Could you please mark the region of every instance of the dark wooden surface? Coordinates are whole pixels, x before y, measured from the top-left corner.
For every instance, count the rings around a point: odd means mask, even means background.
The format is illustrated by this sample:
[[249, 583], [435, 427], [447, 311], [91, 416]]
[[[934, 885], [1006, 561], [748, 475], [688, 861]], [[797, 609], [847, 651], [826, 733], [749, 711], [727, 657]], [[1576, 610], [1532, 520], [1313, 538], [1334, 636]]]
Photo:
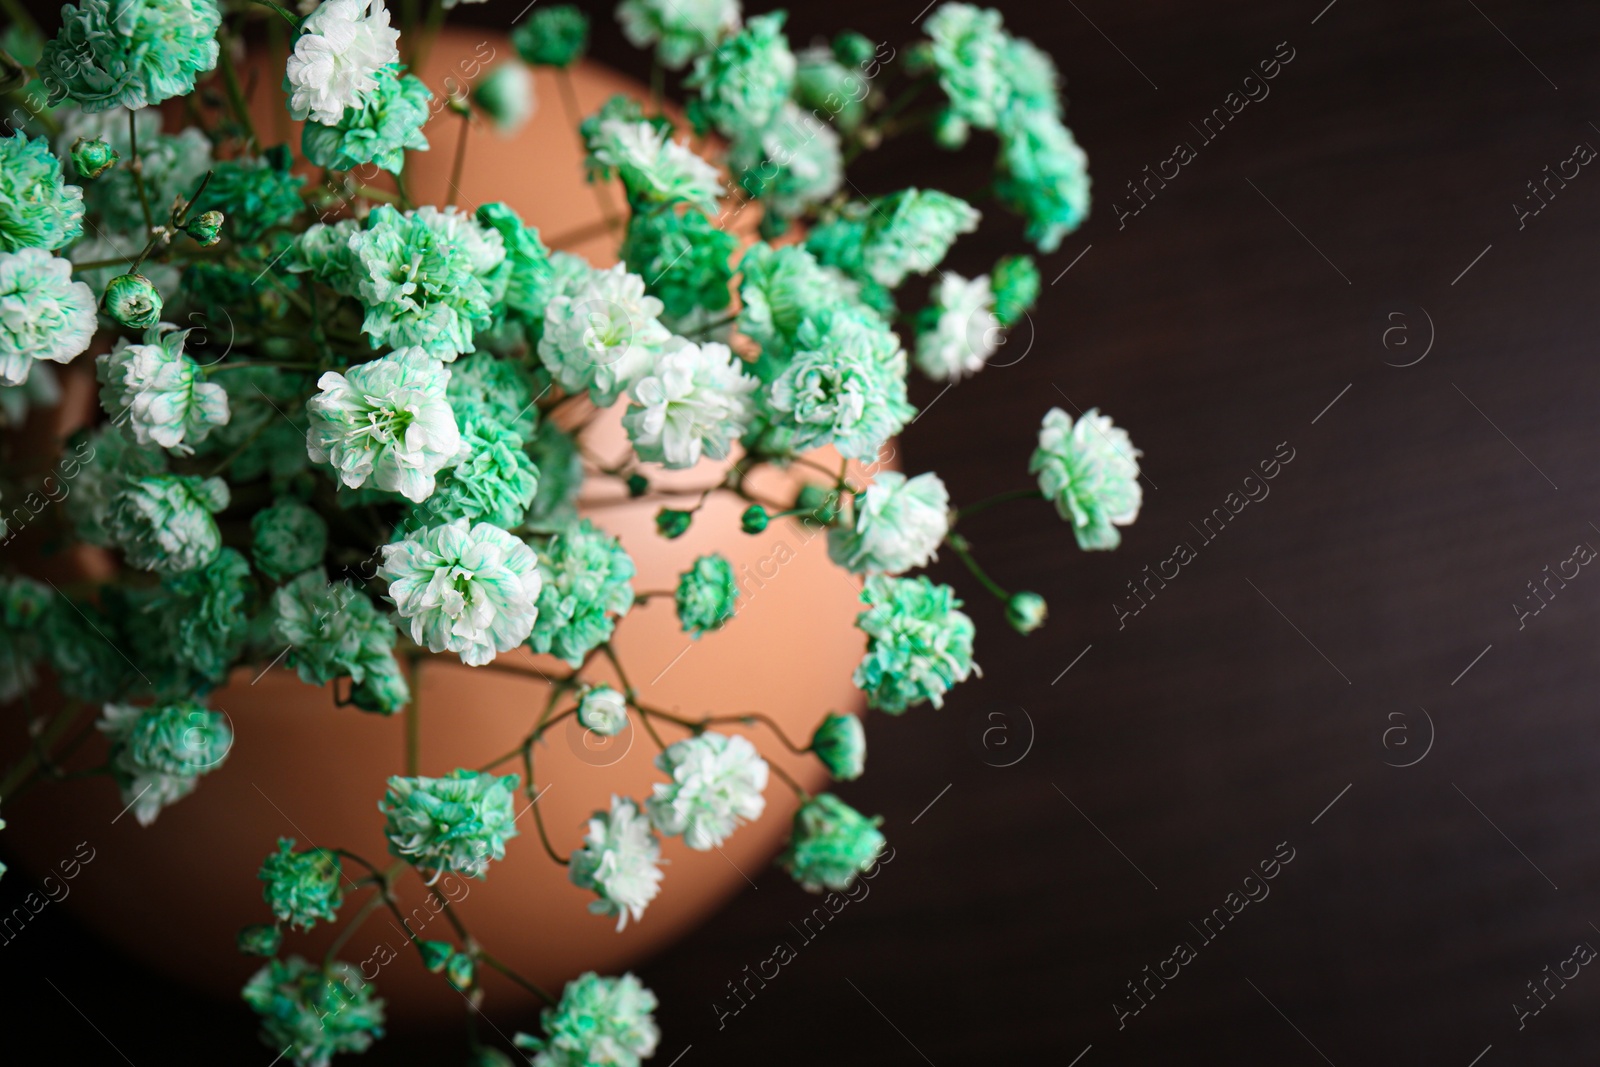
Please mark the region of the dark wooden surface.
[[[984, 678], [959, 689], [944, 709], [869, 719], [870, 774], [841, 793], [860, 809], [883, 813], [896, 852], [870, 889], [808, 943], [794, 931], [815, 902], [772, 871], [691, 939], [641, 971], [662, 999], [660, 1063], [957, 1064], [968, 1062], [1575, 1065], [1600, 1053], [1600, 975], [1584, 968], [1520, 1029], [1514, 1006], [1582, 941], [1600, 946], [1600, 784], [1595, 773], [1600, 672], [1600, 577], [1586, 568], [1520, 628], [1513, 604], [1584, 541], [1600, 547], [1600, 366], [1595, 359], [1600, 173], [1588, 165], [1520, 228], [1512, 205], [1581, 143], [1600, 146], [1593, 5], [1480, 1], [1127, 4], [1009, 4], [1009, 23], [1056, 55], [1069, 80], [1071, 124], [1093, 160], [1094, 218], [1042, 265], [1047, 284], [1027, 356], [941, 396], [903, 441], [910, 469], [938, 469], [959, 499], [1022, 483], [1038, 418], [1048, 406], [1099, 406], [1128, 428], [1146, 456], [1146, 508], [1117, 553], [1084, 555], [1044, 510], [996, 511], [972, 523], [971, 537], [1002, 583], [1039, 589], [1053, 605], [1050, 627], [1026, 639], [1008, 634], [995, 607], [970, 594]], [[70, 1061], [117, 1062], [107, 1043], [32, 972], [69, 962], [75, 1001], [133, 1063], [266, 1062], [241, 1015], [211, 1009], [111, 958], [53, 914], [2, 955], [14, 1036], [34, 1022]], [[914, 143], [869, 158], [857, 181], [870, 194], [915, 182], [972, 192], [983, 169]], [[849, 23], [877, 39], [908, 40], [922, 0], [876, 6], [814, 0], [790, 16], [796, 39]], [[1295, 57], [1212, 143], [1192, 129], [1283, 42]], [[1210, 542], [1193, 529], [1284, 442], [1295, 458]], [[1209, 943], [1194, 928], [1283, 843], [1294, 859]], [[1138, 215], [1119, 222], [1112, 203], [1185, 140], [1198, 154]], [[1197, 555], [1121, 630], [1113, 605], [1182, 541]], [[1114, 1004], [1186, 940], [1196, 954], [1121, 1030]], [[715, 1006], [783, 940], [796, 957], [720, 1027]], [[459, 1062], [455, 1036], [382, 1042], [371, 1063]], [[1015, 243], [1005, 224], [961, 244], [950, 266], [974, 274]], [[639, 58], [603, 27], [597, 54], [636, 69]], [[521, 3], [459, 9], [467, 18], [505, 26]]]

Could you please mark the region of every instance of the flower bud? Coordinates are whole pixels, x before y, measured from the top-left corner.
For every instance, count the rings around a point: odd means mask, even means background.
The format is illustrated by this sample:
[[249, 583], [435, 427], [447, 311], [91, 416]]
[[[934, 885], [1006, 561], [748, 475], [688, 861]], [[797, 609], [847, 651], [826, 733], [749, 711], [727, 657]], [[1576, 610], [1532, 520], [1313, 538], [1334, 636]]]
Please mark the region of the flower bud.
[[515, 60], [498, 66], [475, 86], [471, 93], [472, 103], [492, 121], [497, 131], [503, 134], [513, 133], [529, 119], [535, 110], [535, 102], [532, 74], [528, 67]]
[[184, 228], [186, 233], [201, 246], [211, 246], [218, 242], [224, 219], [223, 212], [216, 210], [209, 210], [188, 221]]
[[512, 43], [521, 58], [531, 66], [567, 67], [580, 58], [587, 48], [589, 32], [589, 20], [577, 7], [567, 4], [548, 6], [540, 4], [512, 34]]
[[864, 732], [858, 717], [830, 712], [814, 733], [809, 747], [827, 768], [832, 776], [839, 780], [855, 780], [863, 774], [866, 751]]
[[149, 280], [140, 274], [131, 273], [113, 277], [106, 287], [102, 299], [102, 307], [116, 321], [132, 329], [143, 330], [155, 325], [160, 321], [163, 304], [160, 294]]
[[692, 512], [666, 508], [662, 508], [655, 517], [655, 521], [658, 532], [665, 538], [674, 539], [683, 535], [690, 527], [692, 520]]
[[268, 924], [254, 924], [242, 928], [237, 937], [237, 944], [240, 952], [246, 955], [262, 957], [272, 957], [278, 953], [282, 940], [282, 933], [278, 927]]
[[87, 179], [96, 178], [119, 161], [120, 155], [103, 139], [87, 139], [80, 137], [71, 146], [70, 153], [73, 164], [80, 177]]
[[471, 987], [473, 983], [475, 970], [473, 960], [467, 955], [460, 953], [455, 953], [448, 962], [445, 969], [447, 980], [457, 989], [464, 992]]
[[628, 493], [631, 498], [637, 498], [644, 495], [649, 489], [649, 480], [643, 474], [635, 473], [627, 477], [626, 484]]
[[1007, 601], [1006, 614], [1009, 624], [1019, 633], [1028, 634], [1043, 625], [1047, 615], [1047, 604], [1043, 597], [1038, 594], [1024, 591], [1015, 594]]
[[769, 515], [761, 505], [752, 505], [741, 515], [741, 525], [744, 532], [748, 534], [759, 534], [765, 531], [769, 522]]
[[454, 948], [447, 942], [435, 940], [417, 942], [425, 967], [430, 973], [441, 973], [454, 954]]

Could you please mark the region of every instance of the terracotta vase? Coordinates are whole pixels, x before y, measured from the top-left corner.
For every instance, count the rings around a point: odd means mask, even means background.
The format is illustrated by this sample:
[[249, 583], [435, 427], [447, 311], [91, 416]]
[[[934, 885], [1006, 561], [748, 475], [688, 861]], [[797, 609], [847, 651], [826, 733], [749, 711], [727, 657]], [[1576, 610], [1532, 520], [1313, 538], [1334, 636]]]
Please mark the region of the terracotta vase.
[[[42, 877], [86, 841], [93, 852], [60, 905], [143, 963], [228, 999], [258, 964], [233, 948], [239, 927], [268, 919], [255, 870], [280, 835], [307, 845], [348, 847], [380, 863], [388, 859], [377, 805], [387, 777], [403, 770], [404, 722], [334, 706], [330, 691], [311, 688], [280, 667], [239, 671], [210, 701], [230, 718], [237, 739], [225, 764], [147, 828], [140, 828], [107, 778], [42, 786], [7, 807], [6, 840], [27, 872]], [[716, 550], [732, 561], [743, 591], [734, 623], [695, 642], [680, 631], [670, 596], [635, 607], [618, 628], [614, 642], [631, 680], [648, 703], [688, 715], [762, 710], [802, 746], [825, 712], [860, 707], [850, 675], [862, 652], [856, 582], [826, 560], [825, 537], [785, 520], [754, 537], [739, 532], [740, 500], [714, 493], [683, 538], [667, 541], [653, 532], [654, 503], [618, 503], [615, 486], [597, 487], [583, 510], [621, 539], [637, 564], [636, 591], [669, 589], [696, 557]], [[617, 933], [614, 921], [586, 912], [593, 895], [577, 889], [540, 846], [532, 812], [523, 811], [506, 857], [482, 881], [447, 879], [436, 886], [487, 950], [547, 989], [586, 969], [616, 974], [684, 935], [760, 874], [786, 836], [796, 801], [790, 789], [774, 776], [765, 815], [713, 852], [691, 852], [676, 838], [664, 842], [666, 880], [643, 920]], [[581, 177], [581, 151], [553, 72], [535, 73], [539, 110], [520, 132], [504, 138], [475, 123], [455, 202], [465, 208], [503, 199], [548, 238], [596, 227], [601, 206]], [[481, 766], [516, 747], [546, 703], [547, 683], [441, 657], [425, 662], [420, 686], [422, 774]], [[656, 744], [636, 727], [602, 748], [578, 729], [555, 729], [535, 753], [541, 812], [555, 850], [565, 856], [580, 844], [586, 818], [615, 794], [643, 798], [662, 775], [652, 767]], [[396, 1019], [458, 1018], [463, 1005], [441, 978], [424, 972], [390, 914], [379, 910], [339, 953], [371, 974]], [[513, 55], [504, 37], [459, 30], [442, 35], [422, 74], [440, 97], [449, 77], [462, 85]], [[461, 120], [444, 110], [427, 127], [433, 150], [418, 154], [410, 188], [417, 202], [439, 204], [450, 198], [449, 171]], [[614, 92], [640, 93], [638, 85], [590, 63], [572, 72], [577, 106], [588, 114]], [[812, 790], [824, 780], [816, 761], [794, 756], [764, 727], [731, 727], [750, 736], [766, 756]], [[454, 939], [419, 880], [408, 876], [399, 891], [423, 938]], [[82, 423], [94, 407], [93, 379], [81, 365], [68, 378], [57, 433]], [[256, 127], [269, 142], [289, 133], [269, 84], [276, 68], [264, 61], [256, 78]], [[614, 416], [591, 427], [585, 442], [600, 457], [619, 458], [627, 445]], [[708, 462], [658, 481], [688, 487], [715, 483], [723, 464]], [[334, 931], [287, 936], [284, 951], [319, 958]], [[795, 492], [791, 476], [767, 469], [752, 487], [780, 500]], [[80, 553], [54, 565], [81, 576], [110, 569], [109, 558]], [[613, 260], [615, 240], [602, 235], [572, 247], [600, 266]], [[491, 972], [485, 979], [496, 1002], [525, 995]], [[522, 649], [509, 659], [550, 672], [563, 666]], [[46, 438], [51, 428], [36, 421], [30, 432]]]

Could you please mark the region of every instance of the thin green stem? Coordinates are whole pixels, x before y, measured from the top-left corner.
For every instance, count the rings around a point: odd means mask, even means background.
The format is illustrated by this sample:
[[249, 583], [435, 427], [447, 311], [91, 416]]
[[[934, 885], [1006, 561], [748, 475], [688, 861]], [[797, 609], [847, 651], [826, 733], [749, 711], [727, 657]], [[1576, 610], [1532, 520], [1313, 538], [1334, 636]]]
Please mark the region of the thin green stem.
[[[128, 116], [130, 146], [130, 155], [129, 168], [133, 174], [147, 233], [152, 233], [154, 229], [153, 216], [142, 171], [142, 164], [139, 154], [137, 135], [137, 121], [138, 111], [130, 110]], [[149, 250], [148, 244], [139, 257], [141, 261]]]
[[300, 20], [286, 9], [272, 0], [251, 0], [251, 2], [267, 7], [278, 13], [290, 26], [298, 29], [300, 25]]
[[405, 718], [406, 746], [405, 752], [407, 775], [415, 778], [420, 772], [420, 687], [422, 656], [413, 656], [410, 663], [410, 678], [411, 698], [405, 706], [404, 714]]
[[384, 886], [380, 883], [377, 892], [364, 903], [326, 951], [324, 959], [324, 968], [328, 967], [337, 957], [337, 953], [349, 940], [371, 914], [384, 904]]
[[[576, 131], [582, 120], [581, 109], [569, 68], [561, 67], [556, 70], [558, 86], [569, 126]], [[595, 181], [590, 183], [604, 219], [604, 227], [599, 232], [604, 233], [615, 229], [619, 224], [619, 214], [608, 183], [604, 181]], [[581, 134], [579, 134], [581, 148], [587, 153], [587, 145], [583, 144]], [[553, 242], [552, 247], [560, 247], [561, 241]]]
[[790, 786], [803, 803], [811, 798], [809, 792], [775, 762], [768, 761], [767, 766], [773, 773]]
[[525, 745], [522, 752], [527, 781], [525, 787], [533, 813], [539, 837], [546, 852], [553, 861], [562, 866], [570, 866], [570, 858], [564, 858], [555, 850], [550, 840], [543, 820], [539, 802], [539, 795], [536, 789], [532, 738]]
[[454, 207], [459, 191], [459, 186], [463, 176], [471, 120], [470, 111], [460, 111], [461, 125], [451, 172], [449, 192], [445, 202], [446, 207]]
[[43, 765], [49, 751], [87, 706], [79, 702], [72, 701], [59, 711], [38, 737], [36, 742], [0, 781], [0, 800], [11, 800]]
[[1003, 602], [1010, 600], [1010, 594], [983, 571], [970, 551], [970, 545], [965, 538], [952, 532], [945, 538], [945, 543], [949, 545], [969, 570], [989, 592]]
[[218, 68], [223, 79], [225, 90], [233, 116], [247, 136], [247, 150], [252, 149], [260, 143], [257, 137], [239, 77], [231, 56], [230, 41], [223, 40], [219, 51]]
[[955, 517], [957, 521], [986, 509], [994, 505], [1015, 500], [1028, 499], [1043, 499], [1043, 494], [1038, 488], [1008, 491], [983, 499], [958, 510]]
[[536, 995], [550, 1005], [554, 1005], [559, 1002], [547, 992], [534, 983], [522, 977], [509, 967], [487, 952], [480, 949], [478, 957], [482, 962], [499, 972], [526, 990]]

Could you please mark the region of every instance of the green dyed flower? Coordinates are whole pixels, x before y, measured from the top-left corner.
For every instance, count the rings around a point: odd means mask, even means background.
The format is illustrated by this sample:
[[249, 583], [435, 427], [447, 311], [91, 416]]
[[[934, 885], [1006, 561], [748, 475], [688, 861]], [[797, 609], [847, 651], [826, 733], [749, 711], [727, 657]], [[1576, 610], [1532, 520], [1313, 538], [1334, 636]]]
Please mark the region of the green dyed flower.
[[1086, 155], [1077, 144], [1068, 128], [1048, 112], [1026, 111], [1021, 119], [1002, 134], [1001, 173], [996, 176], [995, 190], [1002, 202], [1028, 219], [1027, 236], [1044, 252], [1055, 252], [1064, 236], [1077, 228], [1090, 213], [1090, 183]]
[[198, 75], [212, 70], [219, 56], [217, 37], [222, 17], [215, 0], [192, 0], [181, 5], [158, 0], [84, 0], [80, 7], [69, 3], [61, 8], [62, 26], [57, 36], [46, 44], [37, 69], [53, 100], [66, 96], [86, 111], [97, 112], [120, 106], [135, 110], [192, 92]]
[[302, 681], [320, 687], [348, 675], [354, 685], [364, 684], [373, 674], [383, 678], [394, 668], [393, 649], [397, 635], [393, 622], [375, 606], [370, 596], [355, 589], [349, 581], [329, 583], [321, 567], [308, 570], [273, 593], [273, 637], [289, 646], [287, 664], [297, 670]]
[[532, 115], [536, 107], [532, 74], [528, 67], [514, 60], [497, 66], [474, 86], [471, 92], [472, 103], [487, 117], [501, 134], [509, 134], [520, 128]]
[[941, 479], [931, 471], [910, 479], [896, 471], [880, 471], [872, 484], [854, 497], [852, 525], [829, 530], [829, 557], [852, 572], [866, 574], [880, 573], [897, 574], [928, 564], [950, 528], [949, 495]]
[[208, 247], [219, 243], [225, 219], [224, 213], [215, 209], [205, 211], [193, 216], [184, 226], [184, 232], [202, 247]]
[[46, 616], [54, 595], [45, 585], [23, 576], [0, 577], [0, 704], [8, 704], [31, 689], [37, 680], [35, 665], [43, 655]]
[[[310, 374], [261, 366], [247, 366], [217, 376], [227, 393], [231, 417], [227, 425], [216, 428], [201, 446], [203, 452], [229, 461], [227, 475], [239, 484], [266, 476], [277, 485], [310, 466], [306, 443], [304, 405], [314, 390]], [[196, 272], [192, 266], [186, 273], [190, 277]]]
[[683, 835], [686, 846], [697, 851], [707, 851], [720, 845], [743, 822], [758, 819], [764, 810], [769, 767], [748, 738], [709, 731], [668, 746], [656, 759], [656, 767], [671, 776], [671, 782], [657, 783], [645, 806], [652, 822], [663, 835]]
[[656, 57], [668, 69], [677, 70], [715, 48], [722, 37], [738, 28], [740, 12], [739, 0], [623, 0], [615, 12], [625, 35], [634, 46], [641, 48], [656, 44]]
[[[832, 123], [847, 133], [857, 129], [865, 115], [865, 103], [870, 84], [861, 71], [840, 61], [834, 50], [826, 46], [814, 46], [798, 53], [794, 96], [799, 105], [823, 121]], [[873, 54], [869, 43], [868, 58]]]
[[65, 696], [90, 704], [97, 704], [126, 699], [136, 688], [149, 689], [120, 649], [126, 646], [124, 628], [133, 621], [130, 612], [113, 612], [112, 607], [122, 608], [125, 600], [114, 587], [101, 590], [105, 605], [85, 599], [68, 598], [70, 603], [48, 613], [45, 620], [44, 647], [57, 682]]
[[556, 533], [569, 527], [577, 521], [576, 500], [584, 478], [582, 457], [573, 438], [552, 422], [540, 423], [533, 437], [529, 439], [527, 449], [539, 473], [539, 487], [525, 522], [527, 529], [541, 533]]
[[644, 280], [618, 263], [606, 271], [591, 271], [587, 277], [553, 300], [547, 309], [544, 332], [539, 344], [539, 358], [558, 383], [570, 396], [587, 391], [598, 406], [611, 406], [622, 392], [649, 371], [672, 334], [658, 321], [664, 307], [660, 300], [646, 294]]
[[617, 931], [624, 929], [629, 918], [640, 920], [647, 905], [657, 895], [662, 875], [660, 868], [660, 845], [645, 814], [632, 799], [613, 795], [609, 811], [597, 811], [589, 821], [583, 847], [573, 852], [569, 867], [570, 880], [574, 885], [597, 894], [598, 898], [589, 905], [590, 913], [618, 917]]
[[1060, 516], [1071, 524], [1080, 549], [1114, 549], [1121, 543], [1118, 528], [1135, 522], [1142, 502], [1138, 460], [1142, 453], [1134, 447], [1127, 432], [1092, 408], [1075, 421], [1059, 408], [1052, 408], [1042, 420], [1038, 447], [1031, 458], [1029, 471], [1037, 474], [1041, 492], [1055, 505]]
[[[161, 689], [186, 695], [198, 688], [223, 684], [243, 648], [251, 622], [245, 608], [253, 593], [249, 564], [238, 551], [225, 546], [208, 565], [164, 577], [159, 592], [145, 605], [142, 620], [129, 627], [137, 658], [153, 673], [152, 663], [169, 661], [176, 676]], [[155, 650], [145, 644], [146, 639], [154, 639]]]
[[252, 557], [258, 570], [272, 580], [280, 581], [320, 564], [327, 546], [328, 534], [327, 524], [316, 511], [292, 497], [279, 497], [271, 506], [256, 513], [252, 518]]
[[0, 386], [17, 386], [26, 383], [36, 361], [69, 362], [88, 348], [96, 328], [94, 295], [85, 283], [73, 280], [71, 265], [66, 259], [32, 247], [13, 252], [0, 252]]
[[794, 435], [789, 448], [795, 452], [830, 443], [844, 456], [863, 460], [876, 455], [891, 436], [899, 432], [916, 411], [906, 400], [905, 372], [906, 356], [897, 339], [872, 313], [854, 309], [824, 312], [805, 321], [795, 337], [796, 355], [771, 386], [768, 403]]
[[693, 522], [693, 512], [663, 507], [657, 513], [654, 520], [657, 532], [666, 539], [675, 539], [687, 532]]
[[793, 92], [797, 63], [782, 32], [787, 13], [778, 10], [752, 18], [743, 30], [697, 60], [685, 85], [699, 92], [689, 103], [689, 114], [698, 131], [714, 128], [729, 136], [739, 136], [763, 129], [772, 122]]
[[865, 275], [880, 284], [894, 289], [911, 273], [925, 274], [935, 269], [945, 257], [956, 238], [977, 228], [979, 213], [963, 200], [940, 191], [909, 188], [874, 201], [866, 223], [861, 268]]
[[772, 247], [764, 242], [751, 246], [739, 264], [741, 306], [738, 329], [761, 346], [764, 354], [757, 369], [764, 372], [781, 366], [794, 349], [796, 337], [804, 321], [847, 301], [837, 276], [824, 269], [810, 252], [800, 246]]
[[825, 890], [846, 891], [861, 873], [871, 869], [886, 845], [884, 835], [878, 830], [882, 817], [867, 818], [833, 795], [825, 793], [808, 799], [795, 814], [791, 843], [777, 861], [808, 892], [819, 893]]
[[260, 957], [274, 957], [279, 951], [282, 944], [282, 931], [275, 924], [254, 924], [242, 928], [237, 936], [237, 947], [242, 954]]
[[939, 75], [940, 85], [950, 99], [952, 111], [965, 122], [987, 129], [994, 129], [1009, 104], [1010, 91], [1002, 60], [1007, 40], [1000, 12], [963, 3], [945, 3], [927, 18], [923, 28], [931, 40], [930, 58]]
[[396, 492], [417, 503], [434, 493], [437, 472], [459, 461], [461, 435], [445, 392], [452, 372], [420, 347], [401, 348], [377, 360], [352, 367], [344, 374], [328, 370], [318, 380], [319, 392], [306, 403], [310, 424], [306, 439], [307, 453], [313, 462], [329, 464], [344, 487], [357, 488], [371, 481], [377, 489]]
[[1043, 597], [1036, 593], [1023, 591], [1011, 596], [1006, 605], [1006, 615], [1008, 623], [1019, 633], [1027, 634], [1042, 626], [1047, 616], [1047, 604]]
[[373, 660], [366, 665], [362, 679], [353, 685], [350, 698], [355, 706], [365, 711], [391, 716], [401, 711], [412, 698], [404, 672], [392, 656], [386, 659]]
[[617, 618], [627, 613], [635, 602], [631, 581], [636, 571], [632, 560], [618, 540], [584, 519], [547, 539], [537, 550], [542, 587], [539, 593], [538, 615], [527, 643], [537, 652], [554, 654], [576, 668], [588, 652], [610, 638]]
[[1000, 325], [1008, 328], [1016, 325], [1037, 302], [1041, 283], [1037, 267], [1032, 256], [1005, 256], [997, 262], [991, 276], [991, 288], [994, 298], [994, 314]]
[[377, 71], [399, 62], [399, 29], [390, 25], [390, 14], [381, 0], [322, 0], [300, 24], [300, 31], [286, 65], [283, 85], [291, 117], [298, 121], [309, 118], [331, 126], [351, 107], [358, 107], [375, 87]]
[[[141, 173], [137, 177], [130, 167], [115, 167], [87, 185], [83, 192], [86, 212], [97, 217], [98, 226], [90, 229], [88, 237], [72, 248], [72, 258], [77, 259], [79, 250], [92, 242], [112, 237], [115, 247], [98, 250], [89, 258], [104, 259], [114, 255], [136, 256], [145, 242], [145, 221], [137, 183], [141, 177], [153, 211], [164, 211], [178, 197], [190, 197], [212, 164], [211, 143], [202, 130], [191, 126], [176, 134], [162, 133], [162, 118], [154, 108], [135, 112]], [[61, 117], [62, 130], [54, 142], [56, 155], [65, 157], [76, 139], [100, 139], [125, 158], [131, 157], [128, 111], [118, 108], [91, 114], [63, 107]], [[145, 264], [153, 276], [165, 266]], [[99, 288], [90, 276], [81, 278]]]
[[262, 1018], [261, 1040], [268, 1048], [286, 1054], [297, 1067], [328, 1067], [334, 1054], [365, 1052], [384, 1032], [384, 1001], [373, 994], [373, 986], [362, 977], [357, 966], [337, 960], [320, 969], [297, 955], [284, 960], [272, 959], [249, 979], [242, 992], [243, 1000]]
[[339, 857], [316, 848], [296, 853], [294, 839], [280, 837], [277, 851], [268, 855], [258, 873], [258, 880], [264, 883], [263, 897], [278, 920], [300, 930], [310, 930], [318, 919], [332, 923], [343, 900], [342, 868]]
[[576, 7], [569, 4], [546, 6], [541, 4], [535, 7], [525, 20], [512, 31], [512, 42], [523, 61], [534, 66], [567, 67], [581, 58], [587, 48], [589, 35], [589, 19]]
[[464, 424], [468, 417], [492, 420], [524, 440], [534, 435], [538, 414], [528, 372], [512, 360], [499, 358], [487, 353], [478, 353], [458, 360], [452, 366], [446, 395], [459, 423]]
[[611, 119], [602, 122], [592, 140], [589, 168], [597, 173], [608, 174], [614, 170], [622, 181], [630, 202], [637, 210], [643, 205], [689, 204], [706, 213], [715, 213], [722, 188], [720, 175], [716, 169], [683, 144], [671, 139], [671, 129], [648, 120]]
[[110, 501], [106, 525], [112, 541], [124, 551], [130, 564], [140, 569], [172, 574], [203, 566], [213, 560], [221, 547], [220, 536], [213, 514], [226, 509], [230, 496], [227, 484], [220, 478], [203, 479], [195, 476], [149, 475], [120, 486]]
[[637, 211], [630, 218], [621, 254], [630, 271], [650, 280], [648, 291], [662, 301], [666, 315], [679, 320], [699, 310], [723, 310], [730, 302], [729, 284], [732, 274], [730, 260], [739, 247], [737, 237], [716, 227], [705, 214], [693, 208], [680, 212], [669, 206]]
[[359, 104], [346, 109], [337, 122], [329, 126], [309, 120], [302, 129], [302, 150], [310, 163], [336, 170], [350, 170], [368, 163], [395, 174], [402, 170], [405, 150], [427, 151], [429, 145], [422, 129], [431, 116], [432, 94], [421, 80], [405, 72], [399, 64], [382, 67], [374, 74], [375, 87], [363, 96]]
[[411, 637], [434, 652], [453, 651], [469, 666], [480, 666], [527, 640], [542, 611], [542, 563], [527, 544], [498, 526], [462, 519], [417, 530], [404, 539], [384, 546], [379, 574], [389, 582], [389, 599], [402, 619], [409, 620]]
[[932, 582], [925, 577], [897, 578], [869, 576], [860, 597], [868, 609], [858, 616], [855, 625], [869, 637], [867, 651], [852, 680], [866, 692], [869, 705], [895, 715], [927, 700], [941, 708], [945, 692], [955, 683], [964, 680], [976, 669], [971, 656], [975, 628], [970, 618], [958, 610], [961, 604], [950, 587]]
[[632, 386], [632, 402], [622, 421], [639, 458], [675, 469], [693, 468], [702, 458], [724, 459], [752, 419], [751, 395], [758, 382], [744, 372], [744, 364], [727, 346], [710, 341], [697, 345], [674, 337], [652, 371]]
[[116, 164], [120, 158], [120, 154], [105, 141], [99, 138], [87, 139], [79, 137], [71, 146], [71, 158], [75, 169], [80, 177], [90, 180], [97, 178], [108, 169]]
[[697, 640], [703, 633], [718, 630], [733, 618], [736, 602], [740, 592], [732, 565], [720, 553], [699, 557], [688, 571], [681, 574], [675, 597], [678, 617], [683, 630]]
[[147, 330], [160, 324], [163, 301], [159, 292], [150, 280], [140, 273], [118, 275], [107, 282], [100, 304], [110, 316], [125, 327], [136, 330]]
[[265, 157], [257, 156], [219, 162], [212, 167], [212, 177], [191, 209], [192, 213], [218, 210], [231, 220], [230, 233], [238, 241], [248, 243], [258, 240], [270, 229], [286, 224], [305, 207], [299, 191], [306, 178], [290, 172], [288, 151], [273, 151]]
[[533, 501], [538, 487], [538, 472], [523, 448], [523, 438], [485, 413], [470, 411], [459, 419], [462, 445], [471, 455], [446, 472], [434, 493], [413, 511], [434, 523], [462, 518], [487, 522], [510, 530], [521, 525]]
[[774, 121], [756, 131], [747, 131], [736, 139], [729, 153], [729, 169], [750, 194], [761, 199], [766, 210], [762, 220], [763, 233], [780, 232], [786, 223], [834, 196], [844, 181], [840, 139], [833, 127], [791, 102], [785, 102]]
[[111, 741], [110, 770], [122, 792], [122, 799], [143, 827], [152, 823], [162, 808], [192, 793], [200, 777], [221, 765], [232, 746], [233, 734], [224, 716], [190, 700], [146, 708], [125, 704], [106, 704], [98, 727]]
[[105, 547], [113, 543], [108, 527], [110, 507], [115, 494], [127, 484], [140, 478], [164, 472], [168, 461], [165, 453], [156, 448], [136, 445], [118, 426], [106, 424], [89, 431], [80, 431], [71, 441], [75, 456], [83, 461], [64, 505], [77, 537], [87, 543]]
[[421, 868], [482, 878], [491, 860], [504, 859], [506, 841], [516, 836], [514, 799], [520, 778], [514, 774], [501, 777], [468, 770], [457, 770], [442, 778], [391, 776], [381, 809], [386, 817], [386, 833], [391, 854]]
[[864, 771], [866, 748], [864, 732], [859, 716], [830, 712], [816, 729], [809, 746], [836, 780], [857, 780]]
[[610, 737], [619, 734], [628, 724], [627, 702], [623, 694], [610, 686], [598, 685], [589, 688], [584, 692], [578, 706], [577, 719], [585, 729], [603, 737]]
[[918, 314], [918, 332], [915, 361], [921, 370], [935, 380], [952, 382], [982, 369], [1003, 341], [1002, 325], [993, 310], [995, 301], [989, 276], [982, 275], [970, 280], [956, 273], [942, 273], [933, 293], [933, 302]]
[[656, 997], [630, 973], [618, 978], [603, 978], [589, 971], [566, 985], [558, 1005], [544, 1010], [541, 1016], [543, 1038], [517, 1033], [512, 1042], [518, 1049], [535, 1054], [531, 1061], [534, 1067], [639, 1067], [642, 1060], [653, 1056], [660, 1036], [652, 1015], [657, 1005]]
[[101, 406], [115, 421], [125, 426], [139, 445], [154, 444], [185, 456], [217, 426], [225, 425], [231, 418], [224, 386], [206, 381], [200, 366], [185, 353], [184, 344], [192, 330], [177, 330], [166, 323], [146, 329], [142, 343], [132, 344], [122, 337], [112, 351], [97, 358]]
[[0, 251], [13, 252], [27, 248], [56, 250], [81, 235], [84, 210], [82, 189], [65, 182], [61, 162], [52, 154], [47, 140], [29, 138], [20, 130], [0, 139]]

